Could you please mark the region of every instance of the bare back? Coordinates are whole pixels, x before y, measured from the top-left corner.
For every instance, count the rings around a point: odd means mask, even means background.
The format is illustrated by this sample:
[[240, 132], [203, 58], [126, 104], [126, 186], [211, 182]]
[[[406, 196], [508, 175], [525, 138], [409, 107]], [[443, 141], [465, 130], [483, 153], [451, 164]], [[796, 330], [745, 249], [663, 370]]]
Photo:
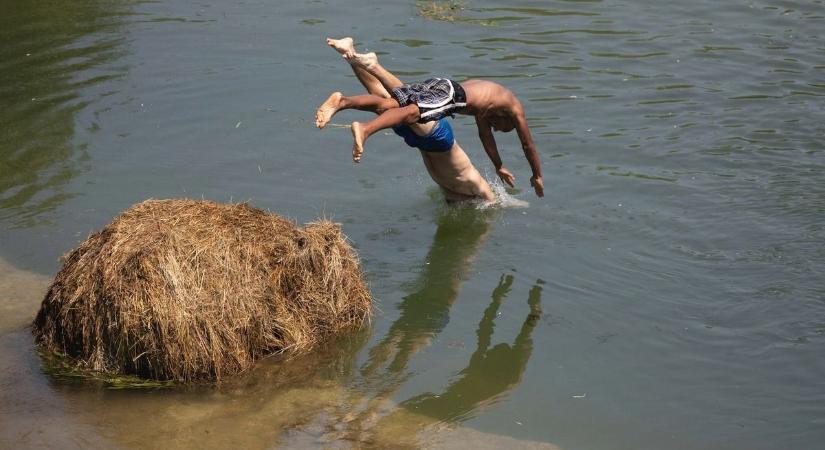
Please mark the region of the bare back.
[[467, 100], [467, 107], [464, 113], [471, 115], [483, 117], [490, 115], [505, 115], [512, 116], [515, 110], [521, 108], [521, 104], [513, 93], [508, 89], [497, 83], [485, 80], [472, 79], [461, 83], [465, 91]]

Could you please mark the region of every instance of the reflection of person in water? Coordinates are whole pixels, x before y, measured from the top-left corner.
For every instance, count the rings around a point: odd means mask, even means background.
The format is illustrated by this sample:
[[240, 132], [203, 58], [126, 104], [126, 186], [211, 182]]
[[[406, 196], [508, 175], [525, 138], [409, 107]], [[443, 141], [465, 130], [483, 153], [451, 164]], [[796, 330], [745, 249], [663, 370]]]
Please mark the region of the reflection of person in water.
[[391, 326], [383, 340], [370, 350], [368, 362], [362, 372], [368, 377], [388, 362], [387, 373], [377, 373], [379, 377], [386, 380], [388, 375], [397, 375], [404, 370], [410, 357], [446, 327], [449, 321], [449, 310], [459, 294], [461, 283], [481, 243], [489, 230], [489, 219], [496, 211], [480, 211], [472, 209], [455, 209], [444, 215], [440, 220], [418, 284], [420, 289], [406, 296], [399, 307], [401, 315]]
[[474, 410], [493, 401], [519, 383], [532, 352], [532, 340], [530, 335], [541, 315], [540, 302], [541, 287], [538, 283], [531, 289], [528, 299], [530, 311], [512, 345], [503, 343], [490, 347], [494, 326], [493, 322], [502, 301], [508, 293], [513, 280], [512, 275], [503, 276], [498, 286], [493, 292], [491, 304], [487, 307], [477, 329], [477, 347], [470, 359], [468, 366], [459, 373], [460, 377], [449, 385], [444, 392], [439, 395], [427, 393], [413, 397], [401, 403], [401, 406], [413, 412], [429, 416], [442, 421], [451, 422], [464, 420]]
[[[431, 426], [443, 423], [460, 423], [470, 418], [480, 408], [495, 402], [520, 382], [532, 352], [533, 345], [531, 334], [541, 315], [541, 281], [537, 281], [528, 295], [529, 312], [512, 344], [501, 343], [491, 347], [495, 319], [503, 300], [509, 293], [514, 277], [503, 274], [492, 294], [492, 301], [484, 312], [477, 329], [477, 346], [466, 367], [456, 374], [455, 380], [440, 394], [428, 392], [413, 396], [390, 410], [381, 404], [387, 404], [391, 395], [398, 390], [407, 378], [401, 377], [384, 377], [386, 384], [383, 391], [377, 393], [356, 422], [350, 424], [353, 439], [377, 448], [421, 448], [428, 440], [437, 439], [432, 433], [421, 433], [425, 430], [439, 430]], [[408, 351], [399, 351], [393, 363], [388, 366], [388, 373], [396, 373], [402, 370], [412, 354]], [[413, 327], [418, 330], [406, 329], [407, 333], [395, 332], [405, 338], [394, 342], [416, 342], [415, 335], [432, 335], [434, 330]], [[400, 320], [393, 325], [398, 329]], [[386, 340], [380, 345], [388, 345]], [[548, 444], [547, 448], [556, 448]]]
[[532, 351], [531, 333], [540, 315], [540, 286], [534, 286], [529, 295], [530, 312], [513, 344], [499, 344], [491, 347], [494, 319], [513, 282], [512, 276], [503, 276], [493, 292], [491, 305], [485, 310], [477, 331], [478, 345], [467, 367], [458, 374], [459, 378], [439, 396], [429, 393], [417, 395], [388, 410], [392, 396], [403, 386], [410, 375], [408, 367], [409, 360], [449, 324], [451, 307], [457, 298], [471, 262], [489, 230], [491, 211], [465, 210], [453, 210], [441, 218], [416, 289], [404, 298], [399, 307], [400, 315], [380, 342], [370, 349], [368, 362], [362, 368], [363, 379], [359, 381], [361, 388], [371, 391], [358, 410], [348, 425], [351, 440], [380, 447], [390, 443], [397, 448], [406, 446], [417, 447], [421, 428], [439, 422], [461, 422], [472, 411], [492, 401], [515, 386], [520, 380]]

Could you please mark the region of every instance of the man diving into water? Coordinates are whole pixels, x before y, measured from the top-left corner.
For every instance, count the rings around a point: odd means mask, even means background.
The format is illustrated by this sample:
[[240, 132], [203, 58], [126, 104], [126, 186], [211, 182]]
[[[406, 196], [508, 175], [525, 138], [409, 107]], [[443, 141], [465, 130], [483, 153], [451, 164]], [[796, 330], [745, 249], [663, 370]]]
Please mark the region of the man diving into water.
[[[448, 203], [470, 200], [480, 200], [486, 202], [494, 202], [496, 198], [487, 182], [473, 165], [467, 155], [454, 138], [452, 127], [445, 117], [441, 120], [424, 123], [398, 124], [392, 130], [404, 139], [409, 146], [419, 149], [426, 168], [434, 182], [439, 185]], [[342, 55], [350, 65], [357, 78], [370, 94], [385, 99], [391, 99], [390, 90], [405, 86], [399, 79], [380, 65], [375, 54], [357, 54], [351, 37], [341, 39], [327, 39], [327, 43]], [[334, 94], [316, 111], [316, 125], [322, 129], [332, 117], [329, 106]], [[507, 169], [501, 166], [501, 173], [512, 176]], [[356, 162], [361, 159], [353, 155]]]
[[[358, 163], [363, 153], [363, 144], [369, 136], [379, 130], [392, 127], [409, 145], [420, 148], [425, 153], [424, 144], [429, 148], [445, 148], [448, 141], [455, 144], [449, 124], [444, 117], [457, 113], [475, 116], [478, 132], [484, 148], [496, 168], [496, 174], [505, 182], [513, 188], [515, 177], [503, 166], [492, 131], [508, 132], [516, 129], [524, 152], [533, 173], [530, 182], [539, 198], [543, 196], [543, 182], [539, 157], [528, 128], [522, 105], [511, 91], [496, 83], [483, 80], [470, 80], [460, 83], [447, 79], [435, 78], [411, 85], [404, 84], [380, 65], [374, 53], [362, 54], [356, 53], [350, 37], [337, 40], [327, 39], [328, 44], [337, 50], [350, 63], [358, 78], [367, 89], [370, 94], [347, 97], [338, 92], [334, 92], [316, 111], [316, 126], [322, 129], [335, 113], [343, 109], [356, 109], [370, 111], [380, 115], [375, 119], [365, 123], [353, 122], [352, 131], [354, 139], [353, 160]], [[433, 146], [423, 143], [430, 138], [443, 144]], [[436, 183], [441, 184], [427, 165]], [[471, 169], [479, 176], [477, 170]]]

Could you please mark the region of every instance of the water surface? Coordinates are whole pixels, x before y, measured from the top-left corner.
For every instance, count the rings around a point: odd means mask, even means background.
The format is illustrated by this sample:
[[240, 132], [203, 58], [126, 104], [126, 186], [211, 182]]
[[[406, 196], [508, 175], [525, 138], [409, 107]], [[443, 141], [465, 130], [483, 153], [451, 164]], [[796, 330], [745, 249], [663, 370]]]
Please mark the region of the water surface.
[[[825, 155], [825, 46], [823, 1], [701, 1], [677, 4], [651, 1], [468, 1], [432, 20], [412, 1], [199, 2], [76, 1], [71, 8], [44, 1], [0, 3], [0, 256], [0, 446], [17, 448], [66, 447], [90, 448], [453, 447], [608, 449], [620, 448], [753, 449], [818, 448], [825, 437]], [[173, 197], [245, 201], [306, 223], [322, 215], [340, 222], [360, 252], [379, 310], [370, 326], [310, 355], [290, 361], [269, 360], [226, 386], [154, 391], [114, 391], [98, 385], [60, 381], [43, 375], [27, 327], [63, 254], [128, 206], [145, 199]], [[351, 136], [346, 127], [313, 128], [313, 110], [333, 90], [359, 94], [362, 89], [343, 61], [323, 43], [323, 37], [351, 35], [406, 81], [436, 76], [488, 78], [506, 85], [523, 101], [543, 164], [547, 197], [538, 200], [529, 187], [529, 170], [514, 135], [496, 135], [504, 162], [516, 174], [518, 189], [509, 194], [531, 206], [490, 211], [446, 209], [415, 152], [393, 135], [371, 137], [361, 165], [350, 163]], [[458, 139], [483, 174], [495, 176], [467, 116], [454, 119]], [[344, 112], [333, 120], [337, 126], [365, 118], [362, 112]]]

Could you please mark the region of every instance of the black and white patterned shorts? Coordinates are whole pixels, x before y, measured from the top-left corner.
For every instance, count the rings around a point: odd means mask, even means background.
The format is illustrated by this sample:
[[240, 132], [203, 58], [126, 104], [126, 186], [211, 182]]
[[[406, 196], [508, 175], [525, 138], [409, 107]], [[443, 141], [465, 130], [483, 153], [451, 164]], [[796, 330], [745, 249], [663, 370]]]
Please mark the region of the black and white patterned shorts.
[[423, 82], [406, 85], [390, 90], [390, 94], [399, 104], [401, 108], [414, 103], [419, 107], [420, 117], [419, 122], [423, 123], [440, 120], [446, 116], [451, 116], [456, 112], [466, 106], [466, 95], [460, 84], [444, 78], [431, 78]]

